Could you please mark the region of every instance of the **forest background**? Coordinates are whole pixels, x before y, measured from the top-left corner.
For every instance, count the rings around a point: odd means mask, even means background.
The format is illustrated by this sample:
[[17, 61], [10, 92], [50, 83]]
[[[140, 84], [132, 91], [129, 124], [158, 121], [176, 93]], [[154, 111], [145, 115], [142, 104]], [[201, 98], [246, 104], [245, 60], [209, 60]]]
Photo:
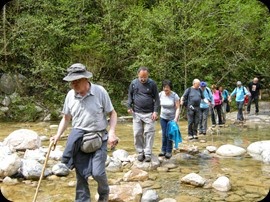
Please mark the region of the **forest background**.
[[[173, 90], [181, 96], [186, 88], [191, 85], [194, 78], [206, 81], [209, 85], [214, 84], [221, 85], [231, 91], [235, 88], [236, 81], [240, 80], [246, 85], [255, 77], [259, 77], [264, 89], [269, 88], [270, 73], [269, 69], [270, 61], [270, 16], [266, 6], [255, 0], [119, 0], [23, 0], [12, 0], [0, 11], [2, 18], [0, 25], [0, 57], [0, 74], [22, 75], [26, 78], [23, 83], [25, 91], [19, 91], [20, 97], [15, 100], [7, 113], [0, 114], [3, 117], [15, 120], [34, 120], [38, 118], [35, 106], [40, 106], [57, 118], [70, 85], [62, 80], [66, 73], [66, 69], [72, 64], [78, 62], [85, 64], [94, 76], [91, 81], [102, 85], [106, 88], [119, 115], [126, 115], [126, 102], [129, 83], [137, 76], [136, 70], [141, 66], [147, 66], [150, 70], [150, 77], [156, 81], [160, 91], [162, 79], [170, 79], [173, 83]], [[22, 110], [17, 106], [29, 106]]]

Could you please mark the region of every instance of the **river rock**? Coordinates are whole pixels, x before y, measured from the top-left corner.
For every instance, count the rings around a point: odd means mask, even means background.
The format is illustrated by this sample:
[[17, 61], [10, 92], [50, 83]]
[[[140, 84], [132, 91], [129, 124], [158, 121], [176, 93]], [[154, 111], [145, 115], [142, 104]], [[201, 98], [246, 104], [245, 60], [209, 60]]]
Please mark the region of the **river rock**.
[[211, 153], [212, 153], [216, 152], [217, 148], [218, 147], [212, 146], [207, 146], [206, 149]]
[[107, 167], [106, 168], [107, 171], [110, 172], [121, 172], [123, 170], [122, 167], [122, 163], [119, 159], [113, 158], [109, 158], [111, 159]]
[[139, 183], [135, 182], [130, 182], [123, 184], [119, 185], [115, 185], [109, 186], [110, 188], [109, 201], [128, 202], [140, 202], [141, 200], [142, 192], [142, 188]]
[[228, 191], [231, 189], [231, 186], [229, 178], [226, 177], [226, 176], [223, 176], [219, 177], [214, 183], [213, 181], [212, 187], [219, 191], [227, 192]]
[[228, 144], [220, 146], [217, 150], [216, 153], [221, 156], [230, 157], [240, 156], [246, 153], [246, 150], [240, 147], [234, 145]]
[[66, 165], [62, 163], [59, 163], [55, 165], [52, 167], [52, 173], [57, 176], [67, 176], [69, 174], [69, 170], [67, 166]]
[[11, 101], [10, 96], [9, 98], [6, 94], [2, 99], [1, 97], [1, 103], [3, 106], [8, 107], [10, 105]]
[[118, 149], [112, 153], [112, 155], [113, 157], [118, 159], [123, 162], [128, 161], [129, 161], [129, 157], [128, 159], [129, 154], [128, 152], [122, 149]]
[[203, 186], [205, 183], [206, 181], [207, 180], [203, 178], [199, 175], [195, 173], [191, 173], [187, 175], [182, 178], [181, 181], [183, 183], [190, 184], [196, 186]]
[[149, 177], [148, 172], [135, 168], [132, 169], [126, 173], [125, 174], [123, 178], [124, 181], [143, 181], [148, 180]]
[[141, 162], [136, 159], [133, 164], [133, 168], [136, 168], [141, 169], [147, 171], [156, 170], [158, 166], [159, 168], [160, 164], [160, 161], [159, 161], [157, 156], [153, 155], [152, 154], [151, 161], [152, 162], [144, 162], [146, 161]]
[[142, 194], [141, 202], [154, 202], [158, 201], [159, 196], [158, 195], [156, 191], [151, 189], [146, 189], [148, 190], [143, 191], [143, 196]]
[[270, 140], [266, 140], [264, 141], [260, 141], [252, 143], [247, 147], [247, 151], [249, 154], [249, 155], [258, 160], [262, 160], [266, 163], [270, 163], [270, 157], [266, 154], [269, 154], [270, 146]]
[[[49, 158], [51, 159], [58, 160], [58, 161], [61, 160], [61, 159], [63, 155], [63, 151], [60, 150], [60, 148], [56, 147], [55, 150], [51, 151], [50, 152]], [[48, 152], [48, 149], [47, 150]]]
[[17, 150], [21, 150], [25, 151], [27, 149], [36, 149], [40, 147], [41, 145], [41, 141], [38, 135], [35, 131], [27, 129], [18, 129], [20, 130], [16, 130], [9, 134], [7, 138], [5, 138], [3, 144], [7, 146], [11, 146], [15, 148]]
[[17, 173], [21, 165], [21, 160], [16, 153], [12, 153], [14, 154], [2, 155], [0, 155], [0, 177], [12, 176], [13, 175]]
[[37, 162], [43, 163], [45, 160], [45, 153], [43, 152], [39, 149], [31, 150], [27, 149], [24, 154], [24, 159], [31, 159], [39, 161]]
[[[43, 165], [38, 162], [38, 161], [30, 159], [23, 159], [22, 162], [23, 162], [22, 164], [21, 171], [23, 176], [27, 179], [39, 179], [40, 176], [42, 171]], [[44, 176], [47, 176], [51, 173], [46, 169], [45, 168]]]

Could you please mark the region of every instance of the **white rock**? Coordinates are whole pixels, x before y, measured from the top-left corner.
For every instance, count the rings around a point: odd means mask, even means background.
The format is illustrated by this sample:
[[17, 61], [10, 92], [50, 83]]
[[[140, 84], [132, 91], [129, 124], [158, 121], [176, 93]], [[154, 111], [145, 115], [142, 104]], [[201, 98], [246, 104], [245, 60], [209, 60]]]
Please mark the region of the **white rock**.
[[196, 186], [203, 186], [205, 184], [206, 180], [206, 179], [203, 178], [199, 175], [195, 173], [191, 173], [185, 176], [181, 179], [181, 182], [189, 184]]
[[222, 176], [218, 178], [212, 185], [212, 187], [219, 191], [221, 191], [226, 192], [230, 190], [231, 188], [230, 180], [225, 176]]
[[218, 148], [216, 152], [219, 155], [227, 157], [231, 157], [240, 156], [246, 153], [246, 150], [240, 147], [234, 145], [226, 144], [227, 145], [223, 145]]
[[[247, 151], [249, 154], [249, 155], [258, 160], [263, 160], [262, 154], [264, 150], [268, 150], [270, 147], [270, 140], [267, 140], [263, 141], [259, 141], [252, 143], [247, 147]], [[267, 162], [266, 158], [265, 161]]]
[[118, 150], [114, 151], [112, 155], [114, 156], [112, 157], [119, 159], [121, 161], [129, 161], [128, 157], [129, 155], [130, 154], [126, 151], [122, 149], [116, 149]]
[[41, 163], [43, 163], [45, 160], [45, 153], [39, 149], [31, 150], [27, 149], [24, 154], [24, 159], [31, 159], [39, 161]]
[[52, 167], [52, 171], [54, 175], [61, 176], [67, 176], [69, 174], [69, 170], [67, 166], [66, 165], [62, 163], [59, 163], [57, 164]]
[[[23, 162], [21, 167], [23, 176], [27, 179], [39, 179], [40, 176], [42, 171], [43, 165], [38, 162], [38, 161], [30, 159], [23, 159], [22, 162]], [[46, 169], [45, 168], [44, 176], [47, 176], [51, 173]]]
[[147, 189], [149, 190], [145, 190], [143, 193], [143, 195], [141, 199], [141, 202], [151, 202], [158, 201], [159, 196], [158, 195], [156, 191], [155, 190]]
[[125, 174], [123, 178], [124, 181], [144, 181], [148, 179], [149, 177], [149, 176], [148, 172], [138, 169], [135, 168], [131, 170], [126, 173]]
[[15, 153], [8, 155], [4, 155], [0, 156], [0, 177], [12, 176], [13, 175], [17, 173], [21, 165], [21, 160], [16, 153]]
[[41, 142], [40, 138], [36, 132], [32, 130], [26, 129], [18, 129], [20, 130], [16, 130], [9, 134], [10, 135], [6, 138], [5, 139], [3, 143], [7, 146], [11, 146], [15, 148], [17, 150], [36, 149], [40, 147], [41, 146]]
[[218, 147], [212, 146], [207, 146], [206, 149], [211, 153], [212, 153], [216, 152], [217, 148]]

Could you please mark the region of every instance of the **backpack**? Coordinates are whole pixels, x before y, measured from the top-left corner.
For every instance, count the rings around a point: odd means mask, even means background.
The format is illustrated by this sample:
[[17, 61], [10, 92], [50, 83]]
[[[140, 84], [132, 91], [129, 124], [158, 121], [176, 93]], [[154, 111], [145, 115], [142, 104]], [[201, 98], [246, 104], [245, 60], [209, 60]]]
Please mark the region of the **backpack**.
[[[190, 86], [187, 90], [187, 93], [185, 97], [184, 96], [183, 106], [187, 107], [188, 106], [189, 94], [191, 90], [191, 88]], [[200, 87], [199, 89], [201, 96], [202, 97], [203, 97], [203, 93]], [[209, 93], [208, 90], [207, 92]]]
[[[244, 105], [247, 105], [249, 101], [249, 96], [245, 96], [246, 94], [244, 90], [244, 87], [242, 86], [243, 93], [245, 97], [244, 98]], [[237, 87], [236, 89], [236, 94], [237, 92]], [[236, 95], [235, 94], [235, 96], [236, 96]]]

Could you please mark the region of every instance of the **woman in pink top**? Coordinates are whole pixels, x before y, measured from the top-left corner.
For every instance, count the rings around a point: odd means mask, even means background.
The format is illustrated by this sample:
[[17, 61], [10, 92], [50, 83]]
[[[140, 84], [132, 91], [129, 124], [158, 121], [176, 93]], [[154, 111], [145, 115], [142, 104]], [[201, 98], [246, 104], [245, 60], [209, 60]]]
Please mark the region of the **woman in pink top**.
[[218, 90], [216, 89], [218, 89], [216, 85], [212, 85], [211, 87], [214, 101], [215, 103], [213, 108], [212, 106], [211, 113], [212, 127], [215, 127], [216, 125], [216, 113], [218, 117], [218, 125], [222, 125], [223, 123], [221, 114], [222, 110], [222, 102], [223, 100], [221, 92]]

